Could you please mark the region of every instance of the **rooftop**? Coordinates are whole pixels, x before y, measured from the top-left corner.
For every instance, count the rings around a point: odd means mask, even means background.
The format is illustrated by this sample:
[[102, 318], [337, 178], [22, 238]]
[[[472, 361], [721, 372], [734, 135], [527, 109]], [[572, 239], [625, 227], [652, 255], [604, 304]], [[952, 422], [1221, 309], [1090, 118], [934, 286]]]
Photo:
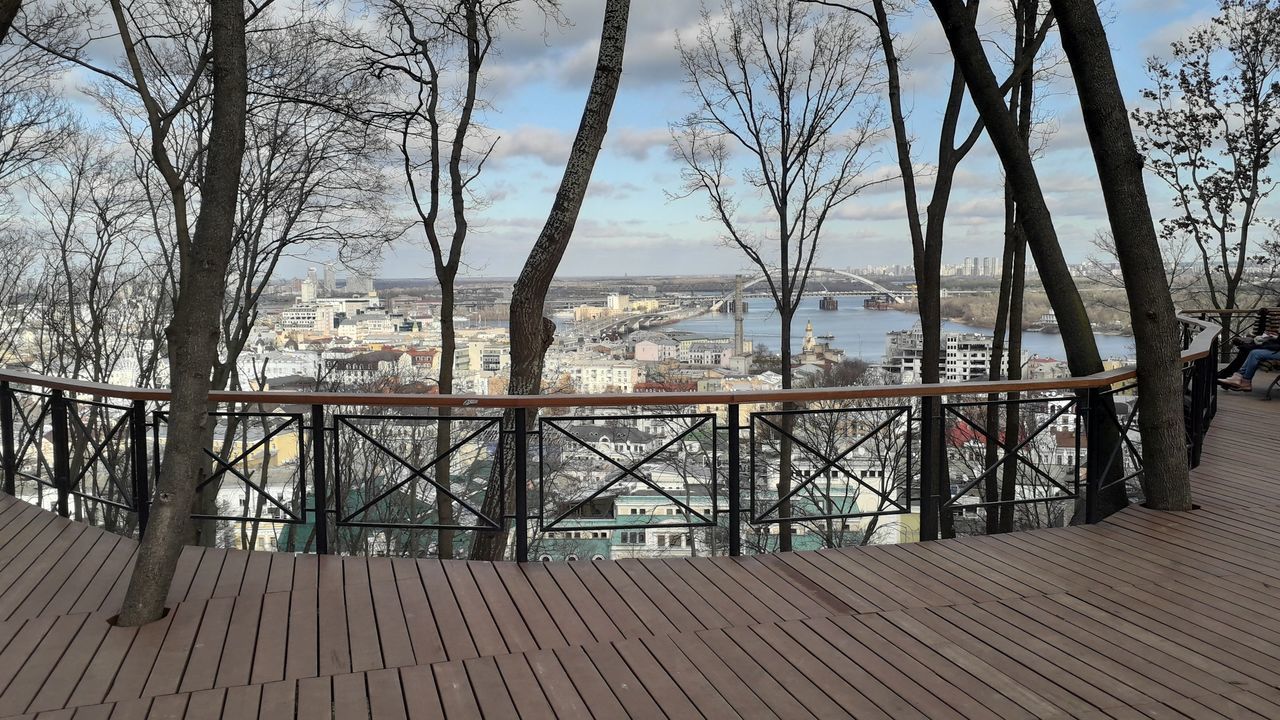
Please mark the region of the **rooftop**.
[[165, 619], [143, 628], [113, 627], [136, 543], [0, 495], [0, 718], [89, 718], [472, 717], [696, 717], [766, 716], [949, 717], [1205, 717], [1280, 717], [1280, 485], [1258, 456], [1275, 445], [1280, 403], [1260, 402], [1261, 388], [1251, 397], [1224, 395], [1194, 479], [1199, 510], [1177, 515], [1129, 507], [1099, 524], [912, 544], [758, 556], [523, 564], [301, 555], [186, 548]]

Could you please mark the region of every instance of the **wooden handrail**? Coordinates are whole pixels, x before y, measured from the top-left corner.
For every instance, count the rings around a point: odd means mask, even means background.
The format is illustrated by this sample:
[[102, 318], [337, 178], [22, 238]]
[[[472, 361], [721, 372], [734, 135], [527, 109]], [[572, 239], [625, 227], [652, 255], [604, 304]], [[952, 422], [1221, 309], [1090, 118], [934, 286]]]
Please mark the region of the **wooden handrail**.
[[[461, 395], [274, 391], [216, 391], [209, 394], [211, 402], [274, 405], [353, 405], [371, 407], [420, 407], [525, 408], [749, 404], [798, 403], [827, 400], [884, 399], [939, 396], [954, 394], [981, 394], [1059, 390], [1082, 390], [1104, 387], [1134, 379], [1138, 369], [1131, 366], [1085, 376], [1042, 380], [990, 381], [909, 385], [889, 385], [709, 393], [691, 392], [625, 394], [572, 394], [483, 396]], [[168, 401], [171, 393], [167, 388], [151, 389], [75, 380], [11, 370], [0, 370], [0, 381], [113, 399], [132, 401]], [[1212, 341], [1222, 330], [1217, 324], [1180, 314], [1181, 323], [1199, 326], [1200, 330], [1181, 356], [1183, 363], [1209, 356]]]
[[1265, 311], [1268, 312], [1280, 312], [1280, 307], [1258, 307], [1250, 309], [1238, 308], [1229, 309], [1201, 308], [1189, 309], [1181, 311], [1184, 314], [1237, 315], [1242, 314], [1254, 314]]

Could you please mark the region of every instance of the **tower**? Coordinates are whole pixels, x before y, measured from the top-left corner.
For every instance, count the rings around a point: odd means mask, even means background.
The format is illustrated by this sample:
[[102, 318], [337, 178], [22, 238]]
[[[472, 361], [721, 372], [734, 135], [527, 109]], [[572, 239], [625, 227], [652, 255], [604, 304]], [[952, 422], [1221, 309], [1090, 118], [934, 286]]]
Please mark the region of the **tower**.
[[322, 287], [326, 296], [334, 296], [337, 286], [335, 269], [333, 263], [325, 263], [323, 271], [323, 278]]
[[313, 267], [309, 269], [307, 277], [301, 284], [301, 300], [304, 302], [311, 302], [315, 301], [317, 294], [317, 286], [316, 269]]
[[735, 280], [735, 287], [733, 304], [734, 320], [734, 357], [742, 357], [745, 352], [744, 327], [743, 283], [741, 275], [736, 275]]

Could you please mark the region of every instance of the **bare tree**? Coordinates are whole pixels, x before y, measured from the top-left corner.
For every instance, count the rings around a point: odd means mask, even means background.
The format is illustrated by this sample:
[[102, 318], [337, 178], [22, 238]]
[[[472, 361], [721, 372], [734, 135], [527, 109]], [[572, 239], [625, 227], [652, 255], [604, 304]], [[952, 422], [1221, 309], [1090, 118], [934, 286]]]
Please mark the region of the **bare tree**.
[[[219, 335], [217, 317], [207, 309], [221, 304], [225, 278], [232, 250], [237, 197], [244, 151], [248, 86], [245, 7], [241, 0], [211, 0], [209, 58], [212, 62], [212, 112], [201, 190], [201, 202], [193, 233], [187, 238], [179, 223], [179, 285], [174, 304], [174, 317], [168, 331], [171, 384], [169, 431], [149, 519], [119, 618], [121, 625], [141, 625], [161, 617], [188, 526], [188, 515], [197, 484], [209, 471], [203, 452], [208, 431], [208, 397], [211, 387], [211, 373], [217, 357]], [[153, 158], [164, 176], [174, 175], [165, 142], [167, 122], [147, 83], [119, 0], [113, 0], [112, 7], [137, 91], [147, 111], [153, 142]], [[178, 199], [186, 194], [179, 177], [170, 182], [176, 209], [187, 212]]]
[[[544, 225], [513, 288], [509, 321], [511, 361], [508, 395], [535, 395], [540, 392], [546, 351], [554, 338], [554, 324], [542, 314], [546, 296], [573, 232], [604, 137], [622, 73], [630, 4], [630, 0], [607, 0], [602, 25], [600, 46], [592, 82], [562, 179]], [[501, 468], [491, 474], [483, 511], [489, 518], [507, 515], [514, 502], [514, 482], [502, 483]], [[498, 559], [506, 546], [507, 535], [505, 531], [480, 535], [472, 545], [472, 559]], [[515, 449], [509, 437], [503, 440], [510, 458]], [[506, 422], [513, 423], [517, 410], [506, 414]], [[505, 496], [497, 488], [508, 487]]]
[[[456, 284], [471, 223], [470, 211], [483, 204], [473, 186], [498, 140], [485, 135], [475, 116], [486, 104], [480, 93], [484, 65], [501, 30], [513, 20], [517, 0], [482, 0], [440, 1], [382, 0], [372, 5], [381, 23], [381, 44], [361, 43], [374, 77], [390, 77], [405, 96], [403, 102], [390, 104], [381, 110], [379, 122], [388, 123], [400, 156], [403, 179], [430, 252], [441, 295], [440, 313], [441, 353], [438, 384], [441, 394], [452, 394], [456, 338], [454, 321]], [[451, 441], [449, 420], [441, 420], [437, 440], [437, 452], [446, 455], [435, 466], [436, 481], [442, 485], [450, 483], [451, 462], [446, 453]], [[453, 556], [453, 533], [445, 529], [439, 536], [439, 551], [444, 558]], [[439, 525], [453, 525], [453, 505], [446, 500], [439, 505]], [[440, 415], [448, 416], [448, 408], [441, 408]]]
[[[691, 44], [678, 43], [687, 86], [698, 108], [672, 127], [675, 151], [684, 165], [685, 195], [700, 194], [707, 198], [712, 219], [722, 226], [727, 242], [741, 251], [763, 273], [780, 316], [783, 387], [790, 387], [790, 324], [803, 295], [825, 226], [835, 208], [877, 180], [866, 177], [871, 142], [879, 135], [880, 114], [875, 99], [880, 78], [873, 45], [852, 19], [788, 0], [734, 0], [726, 2], [718, 19], [705, 6], [698, 36]], [[738, 179], [746, 184], [748, 202], [760, 198], [767, 221], [756, 222], [738, 212], [743, 200], [732, 190]]]
[[[1276, 287], [1265, 288], [1249, 281], [1250, 264], [1273, 266], [1280, 260], [1280, 248], [1273, 240], [1277, 221], [1263, 210], [1278, 181], [1270, 173], [1271, 155], [1280, 145], [1280, 6], [1273, 0], [1219, 0], [1219, 14], [1208, 23], [1190, 30], [1184, 38], [1171, 43], [1169, 59], [1149, 58], [1146, 68], [1153, 85], [1141, 93], [1146, 105], [1133, 111], [1132, 117], [1143, 131], [1137, 145], [1152, 173], [1172, 191], [1173, 216], [1161, 219], [1161, 234], [1167, 242], [1189, 237], [1194, 243], [1206, 299], [1213, 309], [1252, 308]], [[1223, 315], [1224, 326], [1229, 328], [1234, 318]]]
[[[58, 59], [47, 54], [26, 38], [25, 31], [14, 32], [14, 42], [3, 42], [14, 17], [5, 18], [7, 11], [18, 12], [18, 3], [13, 0], [3, 0], [0, 4], [0, 76], [3, 80], [3, 90], [0, 94], [0, 227], [6, 220], [11, 186], [26, 175], [32, 168], [58, 149], [67, 136], [68, 126], [66, 107], [53, 88], [62, 69]], [[30, 31], [32, 36], [51, 39], [62, 34], [62, 24], [44, 16], [25, 19], [39, 28]]]
[[[677, 42], [687, 86], [698, 108], [672, 127], [675, 152], [684, 165], [684, 195], [705, 195], [712, 219], [721, 226], [727, 243], [740, 250], [765, 278], [779, 315], [782, 387], [792, 387], [791, 320], [801, 302], [826, 224], [833, 210], [870, 185], [884, 180], [867, 176], [871, 144], [879, 136], [881, 116], [876, 99], [880, 77], [874, 43], [847, 13], [835, 13], [791, 0], [725, 0], [718, 18], [704, 5], [699, 33], [693, 43]], [[743, 201], [759, 201], [765, 221], [755, 222], [738, 211]], [[778, 491], [784, 497], [789, 491], [789, 453], [783, 452]], [[784, 522], [781, 541], [783, 551], [790, 548], [790, 535]], [[746, 185], [745, 198], [732, 190], [739, 181]]]
[[[983, 123], [980, 116], [961, 134], [961, 114], [964, 108], [965, 84], [959, 65], [953, 62], [949, 89], [939, 131], [937, 160], [932, 168], [933, 184], [929, 200], [922, 214], [917, 186], [919, 174], [907, 125], [908, 114], [902, 100], [902, 60], [899, 56], [898, 36], [894, 28], [893, 5], [885, 0], [872, 0], [871, 10], [847, 3], [824, 0], [810, 0], [821, 4], [843, 8], [868, 20], [876, 27], [885, 64], [890, 115], [911, 240], [923, 341], [920, 379], [925, 383], [940, 383], [942, 350], [941, 265], [945, 232], [945, 221], [955, 176], [960, 164], [983, 134]], [[1053, 22], [1050, 14], [1039, 20], [1037, 12], [1024, 13], [1014, 10], [1014, 46], [1008, 54], [1011, 67], [1009, 75], [1001, 86], [1002, 92], [1016, 94], [1032, 74], [1034, 61]], [[944, 463], [926, 463], [922, 469], [927, 487], [936, 487], [945, 473]], [[998, 321], [992, 363], [997, 369], [1001, 363], [1002, 332]], [[1007, 261], [1001, 279], [1007, 281], [1013, 277], [1013, 264]], [[1002, 284], [1000, 309], [1008, 307], [1007, 295]]]

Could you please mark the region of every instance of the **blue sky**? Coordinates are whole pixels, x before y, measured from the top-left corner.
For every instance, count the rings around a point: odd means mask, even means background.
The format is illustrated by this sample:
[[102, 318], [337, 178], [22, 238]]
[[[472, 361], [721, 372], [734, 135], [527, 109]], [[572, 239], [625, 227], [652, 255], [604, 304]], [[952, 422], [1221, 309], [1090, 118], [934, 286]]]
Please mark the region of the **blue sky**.
[[[693, 108], [683, 91], [674, 33], [691, 36], [698, 21], [698, 4], [690, 0], [636, 0], [633, 4], [624, 73], [610, 128], [578, 226], [561, 268], [562, 276], [729, 273], [745, 269], [745, 259], [722, 243], [717, 225], [700, 219], [707, 209], [701, 197], [670, 200], [667, 193], [680, 189], [680, 165], [668, 155], [669, 124]], [[516, 274], [544, 219], [560, 177], [593, 69], [603, 3], [599, 0], [563, 0], [567, 26], [549, 25], [531, 10], [500, 42], [499, 55], [491, 60], [487, 90], [494, 104], [483, 120], [500, 138], [491, 167], [486, 167], [482, 188], [492, 202], [475, 217], [464, 273], [471, 276], [510, 276]], [[1037, 165], [1068, 259], [1078, 263], [1094, 252], [1090, 241], [1106, 224], [1092, 161], [1065, 65], [1043, 89], [1042, 115], [1052, 129]], [[1149, 55], [1161, 52], [1190, 25], [1210, 18], [1215, 2], [1191, 0], [1103, 0], [1116, 64], [1131, 107], [1146, 83], [1143, 65]], [[870, 263], [908, 262], [910, 252], [899, 182], [882, 184], [848, 202], [827, 229], [819, 257], [823, 265], [840, 267]], [[966, 255], [999, 255], [1002, 217], [999, 163], [984, 137], [961, 166], [948, 220], [946, 262], [957, 262]], [[899, 20], [902, 36], [912, 46], [906, 61], [910, 122], [920, 164], [930, 162], [951, 62], [936, 20], [923, 1], [913, 15]], [[387, 251], [380, 277], [430, 276], [429, 255], [410, 237]], [[1148, 178], [1148, 187], [1158, 214], [1166, 207], [1165, 190]], [[281, 272], [300, 276], [317, 257], [288, 261]], [[872, 161], [887, 168], [895, 162], [887, 144]], [[987, 18], [983, 27], [993, 40], [1003, 37], [997, 21]], [[987, 8], [1001, 7], [1001, 0], [986, 0]]]

